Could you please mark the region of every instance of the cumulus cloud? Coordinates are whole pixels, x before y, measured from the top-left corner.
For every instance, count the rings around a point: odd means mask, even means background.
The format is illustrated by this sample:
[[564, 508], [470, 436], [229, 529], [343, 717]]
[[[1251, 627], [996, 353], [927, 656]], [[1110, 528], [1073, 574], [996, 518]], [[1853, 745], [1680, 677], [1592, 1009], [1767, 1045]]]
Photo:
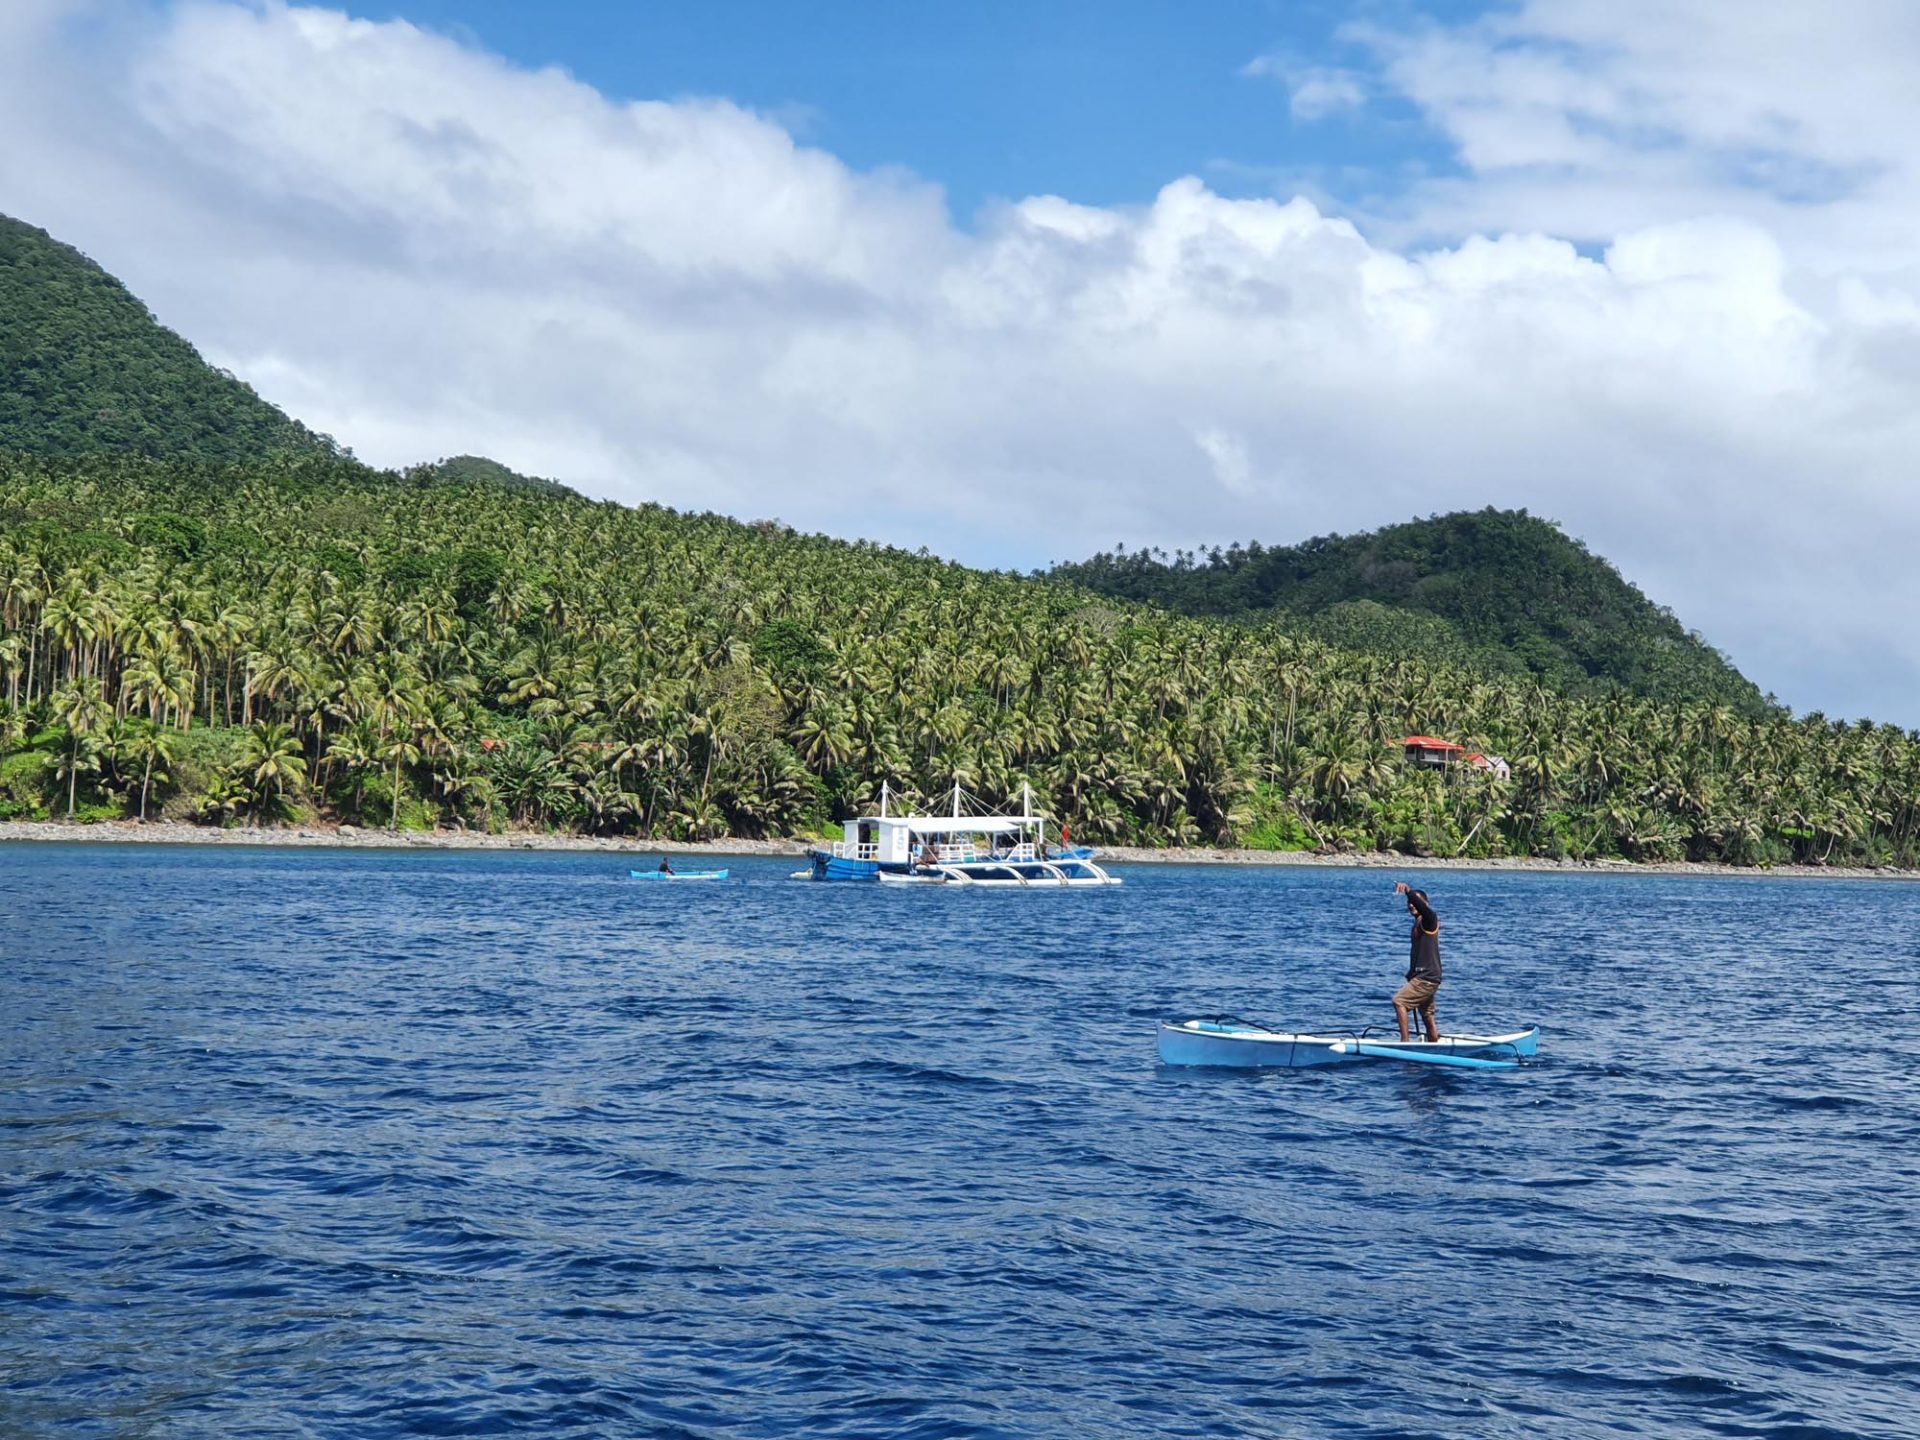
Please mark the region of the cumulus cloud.
[[1420, 218], [1457, 229], [1528, 228], [1599, 240], [1645, 225], [1722, 212], [1754, 219], [1787, 240], [1803, 265], [1912, 264], [1908, 225], [1920, 194], [1912, 141], [1920, 130], [1920, 90], [1911, 81], [1920, 46], [1920, 12], [1903, 0], [1852, 0], [1830, 8], [1773, 0], [1731, 6], [1658, 0], [1529, 0], [1461, 25], [1421, 25], [1396, 31], [1356, 25], [1346, 33], [1379, 57], [1383, 83], [1413, 102], [1452, 141], [1464, 172], [1417, 192]]
[[1897, 137], [1857, 134], [1868, 112], [1899, 129], [1914, 104], [1890, 80], [1920, 44], [1891, 30], [1846, 32], [1874, 73], [1850, 99], [1839, 82], [1783, 87], [1762, 39], [1724, 56], [1703, 42], [1737, 28], [1713, 7], [1541, 3], [1466, 26], [1360, 36], [1380, 59], [1377, 75], [1457, 141], [1464, 171], [1361, 225], [1305, 201], [1228, 199], [1189, 177], [1126, 209], [1034, 196], [957, 229], [936, 186], [906, 173], [861, 173], [729, 101], [627, 101], [419, 28], [294, 5], [28, 0], [0, 14], [0, 209], [50, 228], [119, 273], [169, 323], [293, 412], [384, 464], [470, 450], [622, 500], [658, 499], [1024, 567], [1112, 544], [1296, 538], [1463, 506], [1524, 505], [1560, 519], [1795, 704], [1920, 721], [1920, 646], [1889, 621], [1920, 599], [1904, 553], [1920, 508], [1906, 472], [1920, 434], [1920, 287], [1889, 239], [1905, 221], [1910, 170]]

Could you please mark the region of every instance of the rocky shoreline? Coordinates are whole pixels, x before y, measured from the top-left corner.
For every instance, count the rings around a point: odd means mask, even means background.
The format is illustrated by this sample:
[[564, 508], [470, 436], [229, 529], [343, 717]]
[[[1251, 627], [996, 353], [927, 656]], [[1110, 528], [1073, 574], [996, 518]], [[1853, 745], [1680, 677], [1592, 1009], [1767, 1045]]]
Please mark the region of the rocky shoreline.
[[[516, 832], [500, 834], [473, 831], [397, 832], [351, 826], [213, 827], [186, 823], [125, 821], [82, 824], [59, 821], [0, 821], [0, 843], [110, 843], [244, 845], [277, 847], [608, 852], [627, 854], [696, 853], [794, 858], [804, 854], [810, 842], [803, 839], [757, 840], [727, 838], [695, 843], [664, 840]], [[1397, 870], [1478, 870], [1566, 874], [1581, 873], [1916, 880], [1920, 871], [1842, 867], [1785, 866], [1758, 868], [1694, 862], [1562, 861], [1540, 858], [1461, 859], [1414, 857], [1390, 852], [1329, 854], [1196, 847], [1179, 849], [1102, 845], [1101, 860], [1118, 864], [1191, 864], [1284, 866]]]
[[465, 830], [393, 831], [352, 826], [216, 827], [188, 823], [123, 821], [82, 824], [54, 821], [0, 821], [0, 843], [17, 842], [251, 845], [290, 848], [412, 849], [551, 851], [601, 851], [633, 854], [702, 852], [747, 856], [800, 856], [806, 849], [805, 841], [726, 839], [695, 843], [664, 840], [514, 832], [499, 834]]
[[1826, 879], [1920, 880], [1920, 871], [1889, 868], [1790, 865], [1755, 867], [1692, 861], [1563, 860], [1535, 857], [1457, 858], [1407, 856], [1396, 852], [1363, 852], [1331, 854], [1198, 848], [1183, 849], [1101, 846], [1101, 862], [1254, 865], [1401, 870], [1453, 870], [1575, 874], [1676, 875]]

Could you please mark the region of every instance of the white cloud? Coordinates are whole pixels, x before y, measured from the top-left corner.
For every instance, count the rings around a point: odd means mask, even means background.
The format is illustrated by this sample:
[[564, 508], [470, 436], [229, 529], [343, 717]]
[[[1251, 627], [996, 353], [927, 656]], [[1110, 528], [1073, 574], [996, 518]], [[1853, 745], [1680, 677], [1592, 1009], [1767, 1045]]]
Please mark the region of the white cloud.
[[1420, 191], [1420, 219], [1469, 232], [1495, 224], [1602, 240], [1639, 226], [1720, 212], [1766, 223], [1806, 265], [1911, 264], [1908, 223], [1920, 199], [1913, 141], [1920, 132], [1920, 89], [1911, 80], [1920, 50], [1920, 12], [1905, 0], [1853, 0], [1825, 7], [1780, 0], [1721, 5], [1705, 0], [1531, 0], [1467, 24], [1389, 31], [1357, 26], [1348, 33], [1380, 57], [1383, 82], [1415, 103], [1453, 143], [1467, 174]]
[[1290, 88], [1290, 110], [1295, 118], [1310, 121], [1321, 119], [1340, 112], [1357, 109], [1365, 103], [1366, 93], [1355, 75], [1342, 71], [1316, 70], [1296, 79]]
[[[372, 460], [394, 464], [471, 449], [611, 497], [730, 511], [1008, 565], [1077, 557], [1102, 544], [1291, 539], [1464, 506], [1523, 505], [1558, 518], [1796, 704], [1920, 721], [1920, 645], [1895, 618], [1920, 603], [1907, 552], [1920, 508], [1908, 471], [1920, 437], [1920, 287], [1895, 236], [1910, 235], [1915, 101], [1893, 82], [1920, 54], [1892, 7], [1801, 47], [1797, 84], [1771, 56], [1789, 12], [1752, 6], [1753, 36], [1712, 7], [1537, 4], [1478, 26], [1375, 37], [1382, 75], [1457, 139], [1469, 172], [1416, 193], [1399, 230], [1354, 224], [1306, 201], [1231, 200], [1182, 178], [1139, 207], [1107, 210], [1036, 196], [957, 230], [936, 188], [905, 174], [855, 172], [765, 117], [724, 102], [618, 102], [557, 71], [527, 71], [443, 35], [281, 4], [34, 3], [0, 13], [0, 206], [87, 249], [215, 359]], [[1381, 237], [1440, 231], [1465, 237], [1435, 248]]]
[[1281, 54], [1268, 54], [1257, 57], [1243, 66], [1239, 72], [1242, 77], [1272, 79], [1285, 85], [1290, 94], [1290, 112], [1296, 120], [1313, 122], [1341, 112], [1355, 110], [1366, 104], [1367, 94], [1362, 78], [1351, 70], [1307, 64]]
[[1221, 486], [1235, 495], [1245, 496], [1254, 492], [1253, 466], [1246, 443], [1242, 437], [1220, 429], [1208, 427], [1195, 431], [1193, 437], [1195, 443], [1211, 463], [1215, 477]]

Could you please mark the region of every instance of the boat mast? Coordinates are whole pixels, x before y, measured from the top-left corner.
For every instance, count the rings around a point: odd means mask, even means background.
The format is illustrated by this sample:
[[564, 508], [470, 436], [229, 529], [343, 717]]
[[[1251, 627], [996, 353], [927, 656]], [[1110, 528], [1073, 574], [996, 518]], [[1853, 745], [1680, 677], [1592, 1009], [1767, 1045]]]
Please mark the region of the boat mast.
[[888, 781], [883, 780], [880, 808], [880, 818], [887, 818], [887, 808], [889, 793]]
[[961, 818], [961, 784], [956, 780], [953, 793], [953, 805], [952, 814], [955, 819]]

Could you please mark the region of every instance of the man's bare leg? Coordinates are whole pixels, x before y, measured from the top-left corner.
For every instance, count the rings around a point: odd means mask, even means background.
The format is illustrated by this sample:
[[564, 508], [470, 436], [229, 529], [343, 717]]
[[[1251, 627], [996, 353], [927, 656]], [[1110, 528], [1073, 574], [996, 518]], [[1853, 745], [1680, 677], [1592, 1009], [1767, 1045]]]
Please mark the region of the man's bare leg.
[[1393, 1002], [1399, 1026], [1400, 1040], [1404, 1043], [1410, 1040], [1408, 1007], [1397, 999]]
[[1438, 1042], [1440, 1038], [1440, 1033], [1434, 1006], [1430, 1003], [1420, 1014], [1425, 1023], [1428, 1040]]

